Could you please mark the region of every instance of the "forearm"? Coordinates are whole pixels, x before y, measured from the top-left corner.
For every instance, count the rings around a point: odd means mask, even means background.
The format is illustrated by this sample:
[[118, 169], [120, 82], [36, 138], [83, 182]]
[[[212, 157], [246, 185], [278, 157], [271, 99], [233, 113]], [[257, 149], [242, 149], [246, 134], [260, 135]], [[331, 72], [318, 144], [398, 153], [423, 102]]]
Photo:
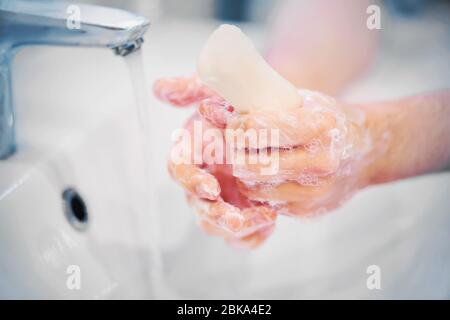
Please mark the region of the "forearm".
[[368, 185], [382, 183], [441, 170], [449, 167], [450, 161], [450, 90], [441, 91], [391, 102], [367, 104], [360, 106], [367, 114], [367, 125], [372, 139], [373, 145], [368, 155], [369, 164], [365, 173], [363, 184]]

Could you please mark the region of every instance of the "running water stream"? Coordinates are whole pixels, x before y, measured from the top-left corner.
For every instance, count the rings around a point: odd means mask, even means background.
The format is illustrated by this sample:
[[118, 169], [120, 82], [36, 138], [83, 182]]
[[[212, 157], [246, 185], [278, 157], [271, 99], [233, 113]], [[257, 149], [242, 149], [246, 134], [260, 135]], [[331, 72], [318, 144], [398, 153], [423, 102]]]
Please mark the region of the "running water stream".
[[141, 216], [145, 217], [145, 225], [140, 229], [144, 235], [144, 239], [148, 243], [150, 263], [148, 276], [151, 283], [153, 298], [162, 298], [167, 297], [168, 291], [163, 280], [163, 265], [161, 248], [160, 243], [160, 225], [155, 186], [152, 172], [156, 170], [154, 163], [152, 148], [152, 140], [155, 136], [153, 132], [152, 118], [149, 112], [149, 97], [145, 79], [142, 50], [142, 48], [124, 58], [127, 65], [133, 87], [136, 104], [136, 114], [139, 126], [139, 135], [142, 147], [144, 162], [145, 196], [144, 207]]

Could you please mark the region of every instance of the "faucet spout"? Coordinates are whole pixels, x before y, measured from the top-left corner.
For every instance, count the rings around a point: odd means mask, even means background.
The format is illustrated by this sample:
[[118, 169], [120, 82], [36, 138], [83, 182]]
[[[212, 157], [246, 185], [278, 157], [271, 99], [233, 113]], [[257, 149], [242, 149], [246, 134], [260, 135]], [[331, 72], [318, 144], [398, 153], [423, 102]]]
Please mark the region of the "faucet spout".
[[118, 55], [125, 56], [137, 50], [141, 47], [144, 35], [150, 24], [148, 19], [123, 10], [83, 4], [77, 5], [54, 1], [8, 0], [0, 0], [0, 159], [8, 158], [16, 150], [15, 133], [15, 121], [11, 85], [11, 62], [16, 51], [22, 46], [43, 44], [52, 45], [94, 47], [103, 47], [112, 49]]
[[139, 50], [143, 42], [143, 38], [139, 38], [135, 40], [124, 45], [115, 47], [114, 50], [116, 54], [122, 56], [126, 56], [133, 52], [134, 52], [137, 50]]

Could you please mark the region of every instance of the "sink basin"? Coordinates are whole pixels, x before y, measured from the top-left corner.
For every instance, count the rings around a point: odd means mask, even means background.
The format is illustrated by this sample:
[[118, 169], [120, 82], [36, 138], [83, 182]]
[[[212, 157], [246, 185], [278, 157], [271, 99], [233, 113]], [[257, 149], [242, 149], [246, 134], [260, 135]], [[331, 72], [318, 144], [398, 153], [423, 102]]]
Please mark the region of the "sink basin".
[[[0, 190], [1, 247], [5, 254], [1, 260], [0, 268], [3, 275], [0, 280], [0, 297], [93, 298], [107, 293], [113, 297], [138, 297], [152, 294], [151, 282], [145, 282], [151, 263], [148, 252], [149, 237], [145, 226], [149, 224], [144, 194], [144, 164], [137, 126], [137, 119], [131, 87], [123, 61], [109, 51], [42, 47], [22, 50], [16, 58], [14, 68], [15, 97], [17, 109], [18, 151], [13, 157], [0, 163]], [[80, 231], [71, 223], [63, 197], [63, 191], [73, 187], [85, 203], [87, 214], [86, 230]], [[67, 267], [76, 264], [81, 270], [82, 290], [70, 290], [66, 287]]]
[[[200, 230], [180, 188], [171, 181], [166, 171], [166, 159], [169, 152], [171, 132], [181, 126], [193, 109], [172, 109], [151, 98], [152, 136], [154, 164], [150, 186], [156, 194], [157, 204], [149, 205], [145, 166], [132, 87], [125, 61], [108, 50], [46, 47], [34, 47], [21, 50], [14, 61], [14, 94], [17, 113], [18, 152], [0, 165], [0, 298], [76, 298], [99, 299], [134, 298], [411, 298], [448, 298], [450, 283], [448, 272], [450, 265], [449, 204], [450, 174], [432, 175], [363, 190], [343, 208], [317, 219], [301, 220], [280, 217], [275, 234], [259, 249], [249, 252], [230, 248], [219, 239], [208, 237]], [[155, 26], [146, 39], [143, 49], [148, 86], [156, 77], [190, 73], [202, 42], [216, 25], [205, 23], [167, 23]], [[366, 286], [368, 265], [379, 265], [382, 276], [382, 290], [368, 290]], [[78, 270], [80, 288], [74, 288], [67, 284], [73, 275], [73, 266]], [[75, 202], [67, 198], [67, 189], [77, 193]], [[158, 210], [159, 221], [152, 220], [149, 210]], [[245, 31], [258, 38], [262, 36], [249, 26]], [[162, 270], [155, 259], [159, 255], [163, 258]]]

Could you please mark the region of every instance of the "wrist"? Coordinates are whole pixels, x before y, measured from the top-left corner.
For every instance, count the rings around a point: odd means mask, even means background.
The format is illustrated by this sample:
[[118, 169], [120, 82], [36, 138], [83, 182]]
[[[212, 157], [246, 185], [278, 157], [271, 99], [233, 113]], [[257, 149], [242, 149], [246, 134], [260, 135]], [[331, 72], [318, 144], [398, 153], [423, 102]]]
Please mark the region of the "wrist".
[[365, 164], [362, 171], [361, 178], [361, 184], [363, 187], [388, 181], [393, 180], [394, 176], [392, 170], [390, 170], [390, 164], [392, 164], [392, 155], [395, 154], [392, 150], [394, 145], [395, 135], [392, 129], [383, 120], [386, 116], [387, 111], [381, 105], [368, 104], [358, 106], [365, 113], [365, 121], [364, 126], [369, 136], [370, 148], [363, 160]]
[[412, 97], [396, 101], [367, 104], [358, 106], [366, 115], [365, 126], [369, 133], [372, 143], [371, 149], [367, 155], [367, 165], [362, 176], [364, 185], [377, 184], [442, 170], [450, 164], [450, 91], [443, 91], [420, 96]]

